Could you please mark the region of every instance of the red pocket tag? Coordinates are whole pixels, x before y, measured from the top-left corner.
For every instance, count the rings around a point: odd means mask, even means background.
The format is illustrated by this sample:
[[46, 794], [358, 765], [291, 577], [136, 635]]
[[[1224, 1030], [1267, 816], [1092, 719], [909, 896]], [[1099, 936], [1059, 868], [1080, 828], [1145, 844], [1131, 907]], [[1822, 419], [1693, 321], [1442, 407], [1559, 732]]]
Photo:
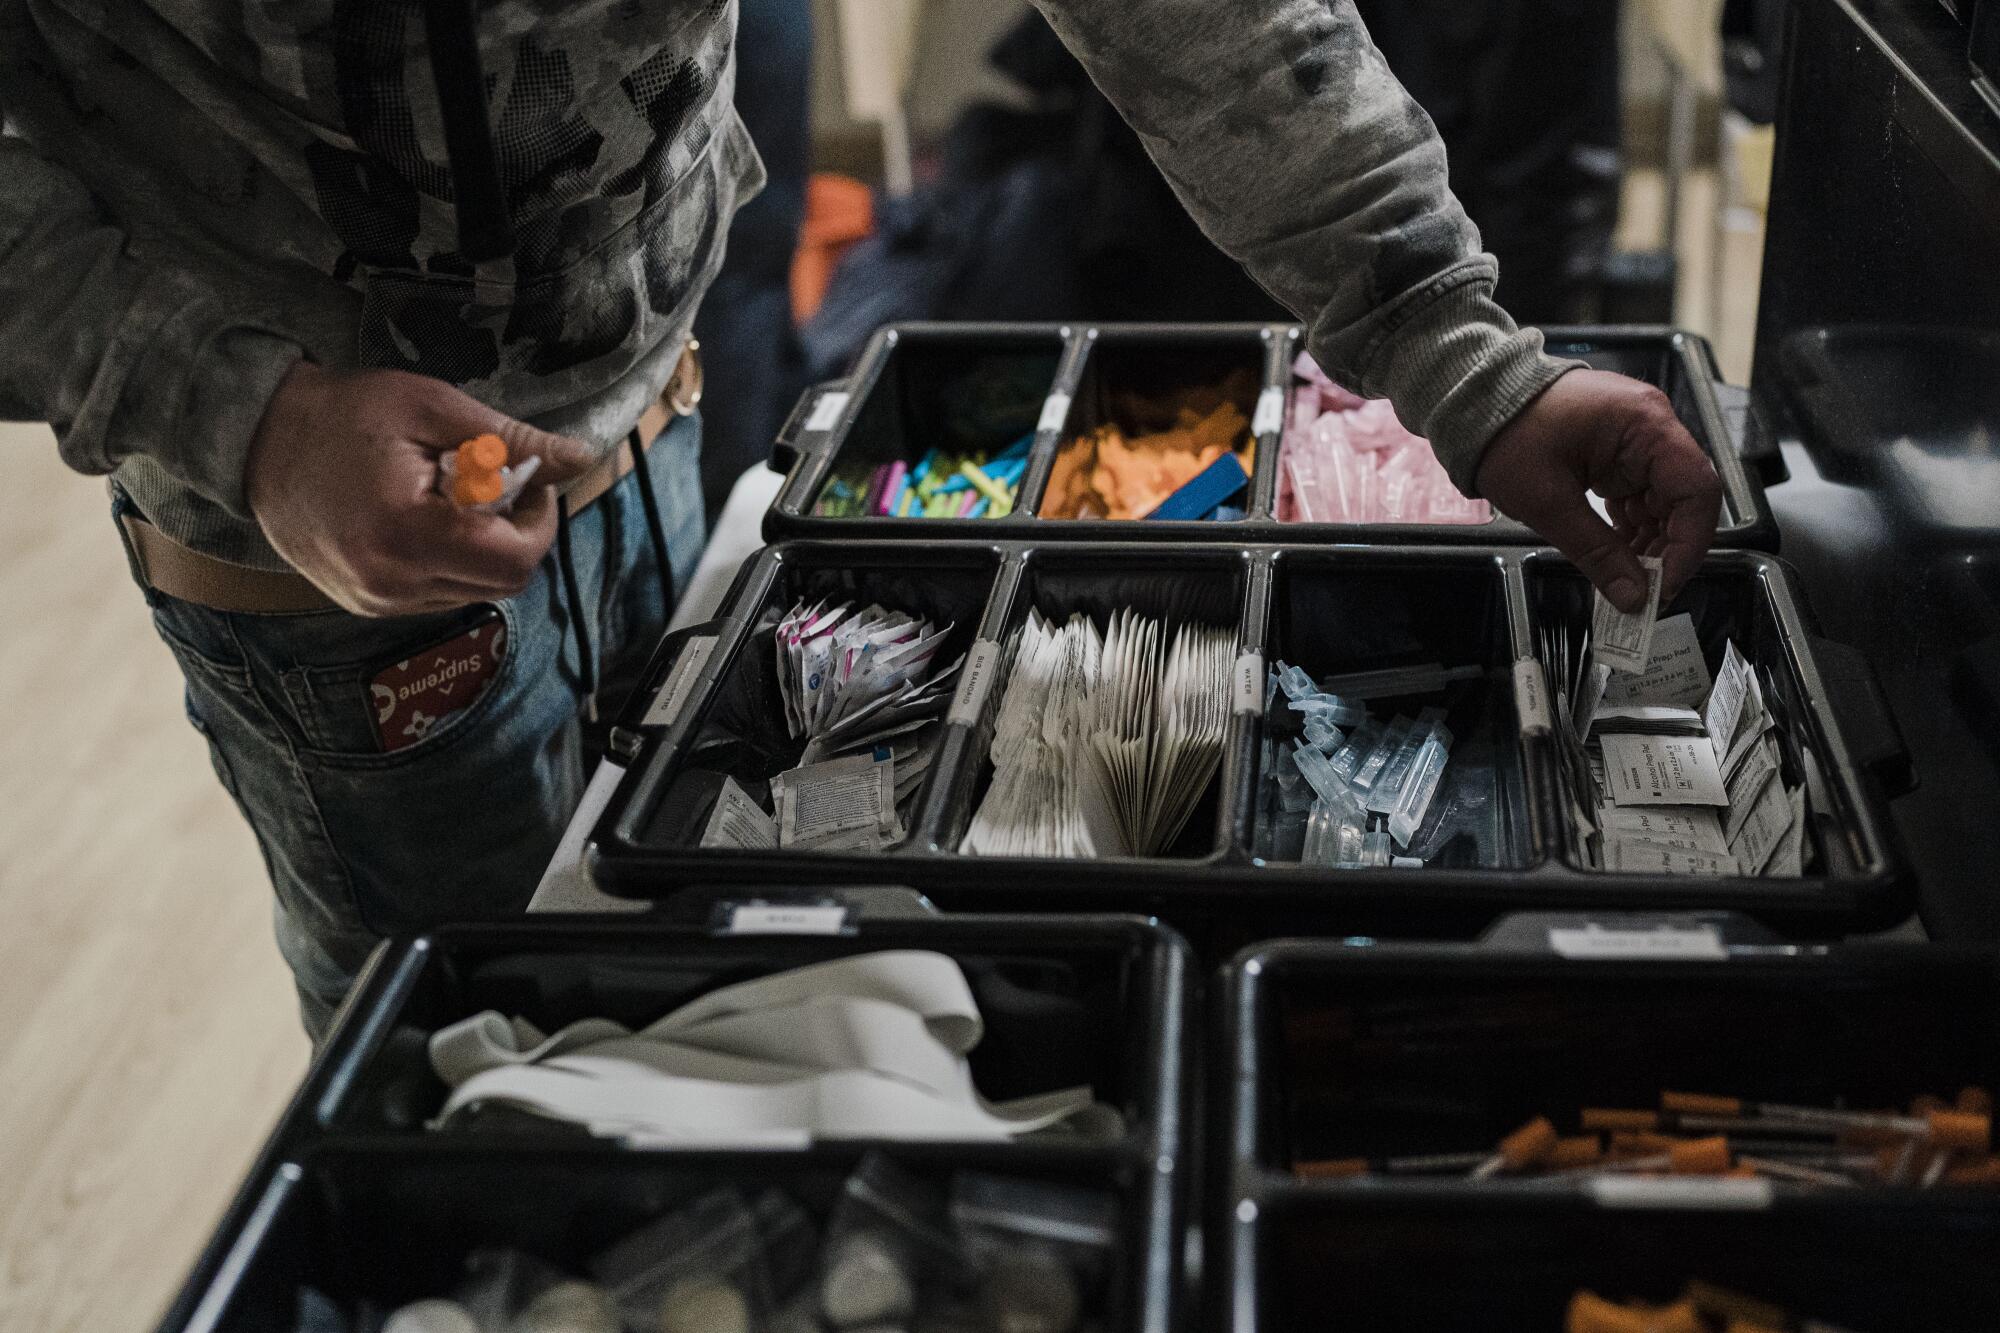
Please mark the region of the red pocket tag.
[[370, 684], [378, 743], [383, 751], [392, 752], [420, 742], [441, 724], [479, 699], [491, 685], [506, 652], [506, 625], [499, 617], [379, 671]]

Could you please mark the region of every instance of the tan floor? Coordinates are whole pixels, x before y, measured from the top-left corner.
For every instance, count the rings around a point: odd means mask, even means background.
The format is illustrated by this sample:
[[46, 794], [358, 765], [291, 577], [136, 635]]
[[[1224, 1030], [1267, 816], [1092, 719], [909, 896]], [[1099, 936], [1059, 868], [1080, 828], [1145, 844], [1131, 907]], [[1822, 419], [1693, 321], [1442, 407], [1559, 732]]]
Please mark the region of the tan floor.
[[106, 1333], [147, 1328], [170, 1296], [302, 1071], [307, 1057], [286, 974], [270, 937], [268, 890], [254, 842], [209, 770], [205, 749], [181, 713], [178, 672], [151, 628], [108, 521], [103, 486], [63, 469], [46, 429], [0, 424], [0, 698], [6, 705], [0, 736], [0, 1267], [0, 1329], [10, 1333]]

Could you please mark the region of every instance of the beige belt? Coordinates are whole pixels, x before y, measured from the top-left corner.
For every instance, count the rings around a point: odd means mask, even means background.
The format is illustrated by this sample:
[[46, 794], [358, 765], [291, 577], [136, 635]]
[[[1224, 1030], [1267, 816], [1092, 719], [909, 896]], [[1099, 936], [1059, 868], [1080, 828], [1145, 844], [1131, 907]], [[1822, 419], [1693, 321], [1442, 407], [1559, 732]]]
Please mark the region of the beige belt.
[[[333, 609], [337, 605], [299, 572], [254, 569], [191, 549], [169, 537], [139, 515], [127, 513], [122, 520], [136, 556], [139, 572], [147, 587], [177, 599], [219, 611], [254, 614], [285, 614]], [[692, 414], [701, 399], [702, 379], [697, 343], [690, 339], [661, 399], [646, 410], [637, 424], [641, 449], [647, 451], [675, 417]], [[580, 512], [605, 495], [634, 468], [632, 451], [618, 447], [564, 490], [572, 514]]]

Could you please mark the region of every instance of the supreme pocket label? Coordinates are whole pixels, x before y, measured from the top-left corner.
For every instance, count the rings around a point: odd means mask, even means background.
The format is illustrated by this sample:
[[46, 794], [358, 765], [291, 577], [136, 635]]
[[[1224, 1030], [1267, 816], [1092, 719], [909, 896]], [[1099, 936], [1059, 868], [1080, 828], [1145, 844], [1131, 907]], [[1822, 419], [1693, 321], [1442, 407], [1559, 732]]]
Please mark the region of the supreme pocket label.
[[475, 703], [493, 683], [507, 649], [505, 621], [497, 618], [378, 671], [369, 685], [376, 733], [382, 751], [391, 752], [419, 743], [440, 724]]

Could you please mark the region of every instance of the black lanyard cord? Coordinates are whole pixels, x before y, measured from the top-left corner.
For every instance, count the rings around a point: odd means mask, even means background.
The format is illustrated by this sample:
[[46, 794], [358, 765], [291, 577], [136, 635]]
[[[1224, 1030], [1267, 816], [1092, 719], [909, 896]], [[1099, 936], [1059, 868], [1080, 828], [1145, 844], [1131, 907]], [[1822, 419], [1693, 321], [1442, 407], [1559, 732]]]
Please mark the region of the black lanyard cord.
[[440, 105], [451, 173], [460, 258], [475, 264], [511, 256], [516, 247], [505, 188], [486, 107], [486, 86], [480, 58], [476, 21], [478, 0], [426, 0], [424, 7], [428, 54]]

